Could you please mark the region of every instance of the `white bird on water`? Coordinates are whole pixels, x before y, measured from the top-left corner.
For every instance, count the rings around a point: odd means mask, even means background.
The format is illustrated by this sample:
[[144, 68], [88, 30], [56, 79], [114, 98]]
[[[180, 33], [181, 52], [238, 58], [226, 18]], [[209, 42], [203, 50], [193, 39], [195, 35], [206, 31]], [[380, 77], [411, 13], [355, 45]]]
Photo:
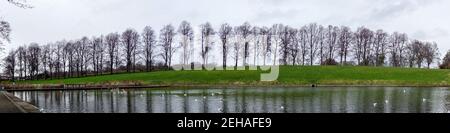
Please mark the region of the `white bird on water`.
[[388, 104], [390, 102], [387, 100], [385, 100], [385, 103]]
[[423, 98], [422, 101], [425, 102], [426, 102], [427, 99]]
[[378, 103], [373, 103], [374, 108], [377, 104]]

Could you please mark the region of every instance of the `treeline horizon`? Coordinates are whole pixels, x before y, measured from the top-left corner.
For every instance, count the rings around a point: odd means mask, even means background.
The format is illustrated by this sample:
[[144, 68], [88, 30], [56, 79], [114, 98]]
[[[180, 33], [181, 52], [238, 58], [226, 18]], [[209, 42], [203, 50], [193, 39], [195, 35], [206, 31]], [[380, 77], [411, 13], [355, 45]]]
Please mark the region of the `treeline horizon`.
[[[425, 66], [429, 69], [431, 64], [435, 63], [439, 65], [439, 51], [436, 43], [410, 39], [407, 34], [395, 32], [390, 34], [381, 29], [374, 31], [363, 26], [353, 30], [346, 26], [323, 26], [316, 23], [312, 23], [296, 28], [281, 24], [275, 24], [269, 27], [252, 26], [247, 22], [238, 26], [232, 26], [227, 23], [221, 24], [219, 29], [215, 30], [209, 22], [199, 25], [199, 33], [194, 33], [194, 29], [189, 22], [183, 20], [176, 30], [171, 24], [162, 26], [157, 39], [156, 32], [150, 26], [146, 26], [140, 33], [131, 27], [121, 33], [115, 32], [90, 38], [85, 36], [79, 39], [69, 40], [62, 40], [42, 45], [37, 43], [32, 43], [24, 45], [10, 51], [4, 59], [4, 73], [12, 80], [50, 79], [58, 78], [81, 77], [91, 75], [112, 74], [120, 72], [135, 72], [165, 70], [171, 69], [173, 62], [174, 56], [179, 55], [179, 64], [185, 66], [196, 64], [206, 65], [214, 65], [224, 67], [233, 67], [255, 65], [297, 65], [301, 66], [310, 65], [351, 65], [384, 67], [382, 66], [398, 67], [421, 68]], [[221, 65], [217, 65], [220, 61], [209, 62], [215, 56], [222, 58]], [[198, 55], [201, 60], [195, 60]]]

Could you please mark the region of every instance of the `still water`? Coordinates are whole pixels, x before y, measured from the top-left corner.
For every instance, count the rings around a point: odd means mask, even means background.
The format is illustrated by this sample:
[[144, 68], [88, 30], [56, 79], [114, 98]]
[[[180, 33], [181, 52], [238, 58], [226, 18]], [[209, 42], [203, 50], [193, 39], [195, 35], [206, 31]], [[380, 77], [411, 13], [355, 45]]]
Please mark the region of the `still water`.
[[424, 113], [428, 112], [435, 113], [450, 113], [450, 88], [422, 88], [400, 87], [333, 87], [303, 88], [268, 88], [210, 89], [165, 89], [105, 90], [73, 91], [45, 91], [13, 92], [14, 95], [40, 108], [42, 112], [53, 113], [165, 113], [264, 113], [409, 113]]

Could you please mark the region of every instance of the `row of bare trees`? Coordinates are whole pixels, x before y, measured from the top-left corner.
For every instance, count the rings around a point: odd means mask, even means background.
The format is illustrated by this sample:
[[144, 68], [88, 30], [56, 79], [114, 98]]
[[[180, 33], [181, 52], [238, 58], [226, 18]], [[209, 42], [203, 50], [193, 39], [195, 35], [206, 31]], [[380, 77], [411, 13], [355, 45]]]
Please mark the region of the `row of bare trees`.
[[[160, 30], [158, 39], [155, 31], [149, 26], [145, 27], [141, 33], [133, 29], [128, 29], [121, 33], [112, 33], [91, 38], [85, 37], [69, 41], [64, 40], [42, 45], [35, 43], [12, 50], [4, 60], [5, 64], [5, 72], [11, 77], [22, 79], [58, 78], [75, 77], [121, 72], [150, 71], [163, 68], [168, 69], [172, 66], [174, 57], [179, 54], [180, 60], [179, 64], [188, 65], [195, 63], [197, 57], [201, 58], [201, 66], [219, 63], [219, 61], [210, 62], [216, 52], [222, 60], [222, 67], [228, 67], [227, 63], [232, 63], [235, 68], [242, 62], [242, 66], [257, 65], [351, 65], [374, 66], [413, 67], [420, 68], [425, 65], [429, 68], [431, 64], [437, 63], [439, 55], [436, 43], [426, 42], [415, 40], [410, 40], [406, 34], [397, 32], [390, 34], [382, 30], [373, 30], [363, 27], [359, 27], [354, 31], [345, 26], [324, 26], [313, 23], [297, 28], [281, 24], [275, 24], [269, 27], [251, 26], [248, 22], [234, 27], [226, 23], [221, 25], [217, 32], [209, 22], [200, 25], [198, 34], [194, 33], [194, 29], [188, 21], [182, 21], [177, 30], [171, 25], [166, 25]], [[201, 49], [197, 52], [195, 43]], [[198, 40], [195, 40], [197, 34]]]

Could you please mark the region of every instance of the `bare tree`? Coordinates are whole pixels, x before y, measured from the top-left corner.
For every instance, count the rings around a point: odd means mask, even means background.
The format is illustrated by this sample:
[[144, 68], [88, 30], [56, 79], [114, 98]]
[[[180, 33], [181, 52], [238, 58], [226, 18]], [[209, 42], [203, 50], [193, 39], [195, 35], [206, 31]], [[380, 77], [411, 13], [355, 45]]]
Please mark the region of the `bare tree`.
[[256, 66], [257, 64], [259, 59], [258, 58], [260, 54], [259, 51], [260, 51], [261, 35], [260, 37], [261, 30], [262, 29], [256, 26], [254, 26], [251, 31], [251, 33], [253, 40], [253, 57], [254, 57], [253, 61], [253, 65]]
[[6, 42], [10, 42], [10, 34], [11, 30], [10, 25], [8, 22], [4, 21], [1, 21], [0, 19], [0, 45], [1, 45]]
[[374, 36], [373, 44], [375, 57], [375, 65], [378, 66], [383, 66], [386, 58], [386, 53], [388, 41], [388, 33], [387, 33], [380, 29], [381, 30], [377, 30]]
[[224, 69], [227, 65], [227, 59], [229, 48], [229, 40], [233, 34], [233, 29], [229, 24], [225, 23], [223, 24], [222, 24], [218, 33], [220, 39], [222, 43], [222, 51], [223, 67]]
[[[340, 30], [339, 27], [335, 26], [333, 26], [329, 25], [326, 31], [326, 45], [327, 49], [326, 56], [326, 60], [332, 61], [331, 60], [335, 61], [334, 60], [334, 55], [338, 42], [339, 38], [339, 34]], [[326, 64], [328, 65], [327, 62]]]
[[338, 44], [339, 48], [339, 52], [338, 53], [340, 57], [340, 64], [343, 65], [346, 63], [347, 63], [347, 57], [349, 52], [350, 46], [352, 42], [353, 34], [350, 28], [348, 27], [342, 26], [340, 29], [341, 32], [340, 32]]
[[240, 26], [236, 29], [237, 35], [239, 35], [240, 42], [241, 42], [245, 43], [243, 45], [244, 48], [243, 49], [243, 66], [247, 66], [248, 64], [248, 59], [250, 52], [249, 36], [250, 36], [252, 31], [251, 30], [251, 25], [247, 22], [246, 22]]
[[357, 61], [359, 65], [368, 66], [370, 62], [370, 57], [369, 57], [371, 50], [372, 46], [373, 32], [369, 29], [364, 27], [360, 27], [360, 29], [359, 27], [356, 33], [355, 31], [355, 45], [354, 50], [355, 48], [355, 54]]
[[80, 46], [77, 46], [77, 51], [79, 58], [78, 57], [79, 61], [78, 59], [80, 66], [79, 64], [80, 69], [79, 76], [85, 76], [87, 72], [87, 68], [90, 60], [89, 55], [90, 51], [89, 46], [91, 44], [91, 40], [87, 37], [83, 37], [76, 43]]
[[290, 42], [288, 45], [289, 52], [291, 59], [293, 67], [295, 64], [296, 66], [298, 54], [300, 51], [300, 41], [298, 37], [299, 37], [298, 34], [298, 30], [293, 28], [292, 27], [289, 31], [289, 36], [291, 37], [289, 37], [291, 41]]
[[271, 45], [272, 41], [271, 37], [272, 39], [271, 29], [267, 27], [262, 27], [260, 30], [260, 34], [262, 41], [261, 39], [262, 47], [261, 45], [262, 49], [261, 47], [262, 53], [261, 51], [263, 58], [263, 64], [265, 67], [266, 63], [267, 57], [270, 56], [271, 50], [272, 50]]
[[450, 50], [448, 51], [447, 52], [444, 57], [441, 64], [439, 66], [440, 69], [450, 69]]
[[[74, 56], [75, 53], [74, 48], [74, 43], [71, 41], [70, 41], [66, 43], [63, 49], [63, 66], [64, 78], [67, 77], [71, 77], [73, 76], [74, 60], [75, 59]], [[66, 74], [66, 70], [67, 68], [67, 72]]]
[[289, 45], [291, 44], [292, 38], [291, 34], [295, 34], [296, 31], [288, 26], [284, 26], [280, 32], [279, 31], [280, 42], [281, 40], [280, 47], [280, 51], [281, 55], [280, 64], [287, 65], [288, 63], [287, 59], [288, 59], [289, 54], [290, 50]]
[[413, 68], [415, 64], [416, 59], [416, 55], [414, 54], [414, 50], [413, 45], [409, 44], [411, 45], [406, 45], [405, 48], [404, 52], [405, 52], [404, 60], [405, 59], [406, 61], [404, 62], [408, 64], [404, 64], [407, 65], [411, 68]]
[[11, 50], [7, 56], [3, 59], [5, 64], [5, 68], [4, 70], [7, 75], [11, 78], [11, 81], [15, 81], [16, 61], [16, 56], [17, 52], [15, 50]]
[[84, 53], [85, 49], [84, 49], [85, 47], [81, 41], [81, 38], [80, 40], [76, 40], [73, 44], [72, 42], [72, 49], [73, 49], [75, 54], [75, 58], [73, 62], [74, 64], [75, 62], [75, 66], [76, 76], [79, 77], [80, 77], [82, 72], [83, 66], [83, 64], [84, 60], [83, 62]]
[[63, 59], [65, 59], [64, 56], [64, 48], [67, 43], [65, 40], [60, 41], [56, 42], [55, 55], [56, 56], [55, 59], [55, 64], [54, 62], [55, 67], [55, 71], [56, 75], [54, 76], [59, 77], [60, 77], [61, 69], [64, 69], [63, 73], [64, 71], [65, 73], [65, 67], [64, 65], [66, 60]]
[[90, 46], [91, 52], [90, 59], [91, 57], [92, 65], [93, 69], [96, 75], [97, 75], [102, 73], [103, 65], [104, 51], [104, 37], [102, 36], [98, 37], [94, 37], [92, 38], [92, 42]]
[[[114, 65], [117, 64], [118, 61], [117, 59], [118, 55], [118, 49], [120, 41], [119, 38], [119, 34], [117, 33], [109, 33], [105, 38], [106, 43], [107, 47], [107, 51], [109, 58], [109, 64], [110, 74], [113, 74], [114, 72]], [[117, 65], [115, 66], [118, 67]]]
[[52, 44], [48, 44], [41, 46], [41, 54], [39, 56], [41, 57], [39, 57], [42, 63], [42, 67], [43, 69], [42, 68], [43, 78], [46, 79], [48, 77], [49, 73], [50, 72], [46, 69], [51, 67], [50, 62], [50, 45]]
[[180, 43], [183, 50], [181, 51], [183, 52], [181, 56], [183, 65], [187, 65], [189, 63], [190, 57], [192, 51], [193, 45], [194, 33], [193, 29], [190, 24], [190, 23], [186, 21], [182, 21], [178, 29], [178, 32], [181, 36], [181, 41]]
[[430, 42], [426, 42], [423, 50], [424, 53], [424, 57], [426, 61], [427, 67], [428, 68], [430, 68], [430, 65], [434, 62], [440, 58], [438, 58], [439, 56], [439, 51], [436, 43], [435, 42], [431, 43]]
[[310, 65], [313, 65], [318, 47], [318, 41], [317, 37], [320, 33], [319, 26], [315, 23], [311, 23], [313, 24], [309, 24], [306, 28], [306, 33], [308, 42], [309, 54], [310, 58], [309, 56]]
[[36, 79], [39, 77], [37, 77], [39, 70], [39, 65], [40, 61], [39, 58], [41, 51], [41, 49], [37, 43], [31, 43], [28, 48], [27, 55], [27, 59], [29, 63], [30, 76], [32, 79]]
[[414, 42], [413, 40], [411, 44], [412, 50], [412, 54], [414, 55], [416, 64], [418, 68], [421, 68], [424, 60], [425, 58], [425, 53], [424, 46], [425, 48], [424, 42], [416, 40], [414, 40]]
[[146, 70], [149, 71], [150, 71], [154, 68], [152, 68], [154, 53], [155, 49], [156, 39], [154, 31], [150, 26], [146, 26], [143, 31], [142, 36], [142, 40], [144, 44], [144, 52], [145, 60]]
[[47, 64], [49, 69], [48, 74], [48, 78], [52, 79], [54, 76], [55, 67], [57, 66], [55, 66], [56, 62], [55, 64], [56, 59], [55, 56], [56, 58], [55, 54], [56, 50], [56, 45], [53, 43], [49, 43], [48, 46], [49, 44], [48, 48], [49, 49], [48, 58], [48, 64]]
[[211, 38], [214, 34], [215, 36], [215, 32], [213, 28], [209, 22], [205, 22], [207, 23], [200, 25], [201, 31], [201, 49], [202, 47], [201, 55], [203, 60], [202, 67], [203, 69], [208, 63], [209, 52], [212, 50], [212, 45], [214, 44], [213, 40]]
[[171, 62], [174, 51], [175, 53], [176, 47], [173, 46], [173, 39], [176, 34], [173, 26], [169, 24], [170, 25], [166, 25], [161, 29], [160, 34], [160, 45], [162, 49], [162, 51], [161, 55], [164, 61], [164, 65], [168, 70], [171, 65]]
[[406, 34], [402, 33], [395, 32], [391, 35], [390, 40], [390, 47], [389, 45], [390, 53], [391, 57], [390, 58], [392, 66], [396, 67], [400, 67], [403, 66], [403, 62], [402, 64], [403, 58], [403, 53], [406, 45], [408, 41], [408, 38]]
[[275, 43], [273, 44], [275, 48], [274, 47], [273, 54], [273, 65], [276, 65], [276, 60], [279, 58], [277, 57], [278, 45], [280, 44], [281, 38], [280, 34], [282, 34], [282, 29], [283, 31], [284, 25], [282, 24], [274, 24], [271, 29], [271, 32], [270, 30], [273, 40]]
[[233, 55], [234, 63], [234, 67], [237, 68], [240, 55], [242, 46], [240, 42], [240, 36], [239, 38], [237, 29], [240, 27], [235, 27], [234, 30], [234, 35], [235, 33], [233, 44]]
[[319, 58], [319, 64], [321, 65], [325, 63], [323, 63], [325, 60], [327, 55], [326, 52], [326, 44], [325, 46], [326, 40], [325, 41], [326, 37], [326, 32], [325, 28], [321, 25], [319, 25], [317, 37], [315, 38], [317, 39], [319, 54], [318, 52]]
[[306, 26], [303, 26], [303, 27], [299, 29], [299, 31], [297, 35], [298, 41], [300, 44], [301, 61], [301, 65], [303, 65], [304, 66], [306, 62], [306, 57], [308, 53], [308, 43], [306, 31]]
[[135, 71], [136, 52], [136, 49], [138, 45], [139, 41], [139, 34], [133, 29], [128, 29], [122, 33], [121, 40], [124, 47], [124, 48], [126, 63], [127, 72], [131, 72], [131, 70]]
[[26, 58], [26, 47], [24, 46], [19, 46], [17, 50], [17, 56], [18, 62], [17, 62], [19, 69], [18, 68], [19, 74], [19, 79], [24, 79], [24, 78], [26, 74], [26, 65], [27, 67]]

